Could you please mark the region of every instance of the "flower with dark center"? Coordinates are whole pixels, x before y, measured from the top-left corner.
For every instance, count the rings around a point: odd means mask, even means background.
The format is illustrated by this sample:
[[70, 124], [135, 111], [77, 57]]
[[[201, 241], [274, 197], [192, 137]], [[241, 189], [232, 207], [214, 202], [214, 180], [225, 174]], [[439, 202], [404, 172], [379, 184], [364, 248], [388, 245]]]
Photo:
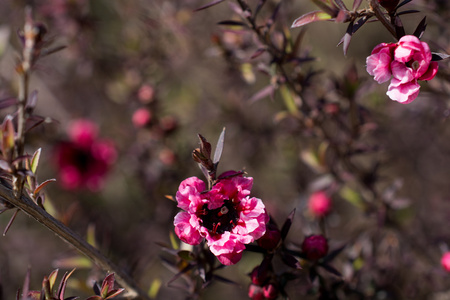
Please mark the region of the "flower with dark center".
[[205, 183], [196, 177], [191, 177], [181, 182], [176, 198], [178, 205], [183, 211], [178, 213], [174, 220], [175, 232], [183, 242], [193, 245], [199, 244], [204, 237], [212, 253], [217, 256], [220, 262], [226, 265], [235, 264], [241, 259], [245, 244], [249, 244], [264, 235], [269, 217], [261, 200], [257, 198], [249, 196], [254, 179], [240, 175], [221, 179], [209, 191], [205, 191], [206, 187]]

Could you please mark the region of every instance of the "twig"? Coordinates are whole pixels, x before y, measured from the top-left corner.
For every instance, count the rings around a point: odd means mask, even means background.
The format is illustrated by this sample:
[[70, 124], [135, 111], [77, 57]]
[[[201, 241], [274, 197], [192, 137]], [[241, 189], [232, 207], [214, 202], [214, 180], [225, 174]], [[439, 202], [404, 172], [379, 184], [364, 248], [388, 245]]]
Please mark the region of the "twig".
[[93, 261], [97, 265], [106, 271], [114, 273], [118, 283], [127, 290], [126, 299], [141, 299], [150, 300], [149, 296], [137, 286], [134, 280], [127, 274], [103, 255], [95, 248], [88, 243], [74, 232], [59, 221], [54, 218], [43, 209], [34, 203], [32, 199], [26, 195], [22, 195], [20, 199], [16, 197], [12, 189], [0, 183], [0, 198], [10, 203], [24, 212], [42, 224], [66, 242]]

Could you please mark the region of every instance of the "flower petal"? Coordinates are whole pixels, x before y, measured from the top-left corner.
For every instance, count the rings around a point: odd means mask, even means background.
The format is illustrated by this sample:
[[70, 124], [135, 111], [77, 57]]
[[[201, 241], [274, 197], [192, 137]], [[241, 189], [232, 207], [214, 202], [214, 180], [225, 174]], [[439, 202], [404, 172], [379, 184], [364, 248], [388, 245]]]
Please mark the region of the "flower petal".
[[417, 80], [406, 83], [402, 83], [398, 80], [394, 78], [389, 86], [387, 94], [392, 100], [405, 104], [412, 102], [417, 96], [419, 92], [420, 86], [417, 82]]
[[196, 245], [200, 243], [202, 239], [202, 237], [196, 228], [193, 227], [191, 223], [192, 223], [191, 217], [195, 217], [186, 212], [179, 212], [175, 217], [174, 222], [175, 232], [180, 239], [184, 242], [191, 245]]

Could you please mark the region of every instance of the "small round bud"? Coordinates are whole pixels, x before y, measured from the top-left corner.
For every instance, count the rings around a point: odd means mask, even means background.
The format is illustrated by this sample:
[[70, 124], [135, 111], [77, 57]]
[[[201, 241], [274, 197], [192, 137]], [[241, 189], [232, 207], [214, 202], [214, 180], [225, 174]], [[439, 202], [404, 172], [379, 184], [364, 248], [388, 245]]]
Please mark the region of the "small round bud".
[[323, 217], [327, 215], [331, 210], [331, 200], [330, 198], [325, 192], [321, 191], [317, 191], [312, 194], [309, 199], [308, 204], [308, 208], [312, 215], [316, 217]]
[[149, 124], [151, 120], [152, 116], [150, 111], [148, 109], [144, 108], [140, 108], [133, 113], [132, 120], [133, 123], [136, 128], [142, 128]]
[[268, 224], [266, 228], [266, 232], [265, 233], [261, 238], [257, 240], [258, 245], [263, 248], [267, 250], [271, 250], [275, 249], [278, 245], [281, 239], [281, 233], [279, 229], [274, 225], [272, 224]]
[[268, 277], [267, 272], [265, 271], [260, 270], [260, 266], [256, 266], [252, 271], [250, 274], [250, 276], [251, 280], [254, 285], [259, 285], [259, 286], [263, 285], [266, 281]]
[[448, 272], [450, 272], [450, 252], [446, 252], [446, 254], [445, 252], [441, 259], [441, 264], [444, 269]]
[[278, 288], [273, 284], [272, 283], [265, 285], [263, 288], [263, 293], [265, 298], [270, 300], [275, 299], [278, 297]]
[[145, 84], [141, 86], [138, 92], [138, 99], [142, 102], [140, 103], [146, 104], [151, 102], [154, 100], [154, 96], [155, 92], [153, 87]]
[[325, 256], [328, 252], [328, 243], [325, 237], [321, 235], [313, 235], [306, 237], [302, 245], [302, 250], [306, 256], [308, 260], [317, 260]]
[[257, 285], [251, 284], [249, 287], [248, 295], [250, 299], [255, 300], [263, 300], [265, 299], [264, 295], [263, 288]]

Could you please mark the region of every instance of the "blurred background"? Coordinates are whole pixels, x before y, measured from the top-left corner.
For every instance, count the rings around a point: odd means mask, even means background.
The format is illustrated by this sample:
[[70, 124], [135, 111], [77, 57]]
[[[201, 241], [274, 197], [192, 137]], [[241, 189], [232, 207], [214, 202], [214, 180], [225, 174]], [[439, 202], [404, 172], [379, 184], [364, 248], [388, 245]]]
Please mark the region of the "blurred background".
[[[319, 232], [318, 222], [307, 211], [307, 199], [315, 189], [331, 186], [333, 209], [326, 222], [331, 249], [349, 245], [333, 264], [343, 275], [345, 281], [363, 293], [354, 299], [450, 299], [450, 277], [440, 268], [439, 259], [450, 243], [450, 159], [449, 62], [444, 60], [435, 79], [422, 85], [419, 98], [409, 106], [395, 103], [386, 97], [387, 84], [377, 85], [365, 70], [365, 59], [378, 43], [395, 41], [379, 23], [369, 23], [354, 35], [346, 57], [338, 45], [347, 25], [329, 22], [308, 24], [300, 50], [316, 60], [301, 65], [301, 69], [320, 72], [311, 80], [310, 98], [340, 105], [345, 102], [341, 87], [351, 75], [358, 87], [354, 98], [366, 117], [367, 135], [361, 135], [358, 142], [363, 146], [377, 147], [377, 151], [358, 158], [357, 163], [369, 167], [377, 165], [376, 189], [394, 199], [400, 208], [394, 212], [395, 226], [378, 229], [376, 217], [361, 210], [357, 202], [366, 195], [351, 184], [331, 184], [329, 174], [309, 159], [320, 146], [320, 139], [305, 133], [290, 117], [285, 117], [286, 107], [279, 93], [251, 102], [255, 94], [271, 82], [260, 64], [268, 64], [266, 56], [250, 59], [259, 44], [251, 33], [216, 25], [221, 20], [238, 19], [231, 0], [205, 10], [193, 12], [208, 1], [196, 0], [125, 0], [2, 0], [0, 4], [0, 98], [17, 96], [17, 77], [14, 70], [19, 46], [17, 32], [23, 25], [25, 5], [32, 6], [35, 19], [45, 24], [48, 30], [47, 38], [56, 46], [65, 45], [65, 49], [38, 61], [31, 79], [30, 88], [39, 92], [36, 114], [46, 118], [43, 124], [28, 133], [27, 153], [43, 148], [37, 176], [40, 182], [53, 177], [58, 180], [46, 187], [46, 210], [95, 244], [99, 249], [134, 277], [145, 290], [154, 287], [156, 299], [186, 299], [186, 291], [165, 285], [177, 272], [165, 266], [160, 257], [165, 255], [157, 243], [169, 244], [177, 206], [165, 196], [175, 194], [181, 181], [190, 176], [203, 177], [190, 155], [198, 145], [197, 133], [203, 134], [214, 146], [222, 129], [226, 127], [225, 145], [219, 170], [245, 170], [254, 180], [253, 195], [262, 199], [274, 220], [280, 225], [295, 207], [297, 212], [287, 240], [299, 245], [305, 235]], [[65, 296], [89, 295], [93, 280], [101, 280], [105, 273], [91, 264], [53, 234], [21, 212], [8, 233], [0, 239], [0, 299], [12, 299], [23, 283], [27, 269], [31, 268], [31, 289], [40, 290], [42, 278], [57, 267], [64, 271], [77, 267], [69, 282], [70, 289]], [[69, 127], [77, 119], [88, 119], [98, 126], [97, 140], [111, 141], [117, 154], [105, 171], [100, 184], [94, 188], [81, 184], [71, 189], [63, 184], [57, 154], [59, 145], [70, 142]], [[450, 53], [450, 7], [446, 0], [416, 0], [404, 7], [421, 11], [403, 17], [405, 28], [411, 34], [423, 16], [427, 16], [428, 26], [422, 40], [428, 42], [432, 51]], [[261, 259], [258, 254], [246, 253], [240, 263], [220, 271], [221, 275], [239, 283], [237, 287], [215, 282], [206, 289], [202, 299], [247, 299], [248, 274]], [[289, 28], [295, 18], [317, 8], [307, 0], [284, 0], [275, 22], [294, 37], [302, 30]], [[305, 276], [287, 286], [291, 298], [317, 299], [300, 287], [309, 285]], [[262, 21], [270, 15], [277, 2], [269, 0], [261, 15]], [[0, 215], [0, 228], [4, 229], [13, 213], [12, 209]], [[374, 247], [373, 232], [380, 247]], [[173, 284], [183, 286], [182, 277]], [[258, 1], [249, 0], [253, 7]], [[12, 112], [6, 109], [1, 116]]]

